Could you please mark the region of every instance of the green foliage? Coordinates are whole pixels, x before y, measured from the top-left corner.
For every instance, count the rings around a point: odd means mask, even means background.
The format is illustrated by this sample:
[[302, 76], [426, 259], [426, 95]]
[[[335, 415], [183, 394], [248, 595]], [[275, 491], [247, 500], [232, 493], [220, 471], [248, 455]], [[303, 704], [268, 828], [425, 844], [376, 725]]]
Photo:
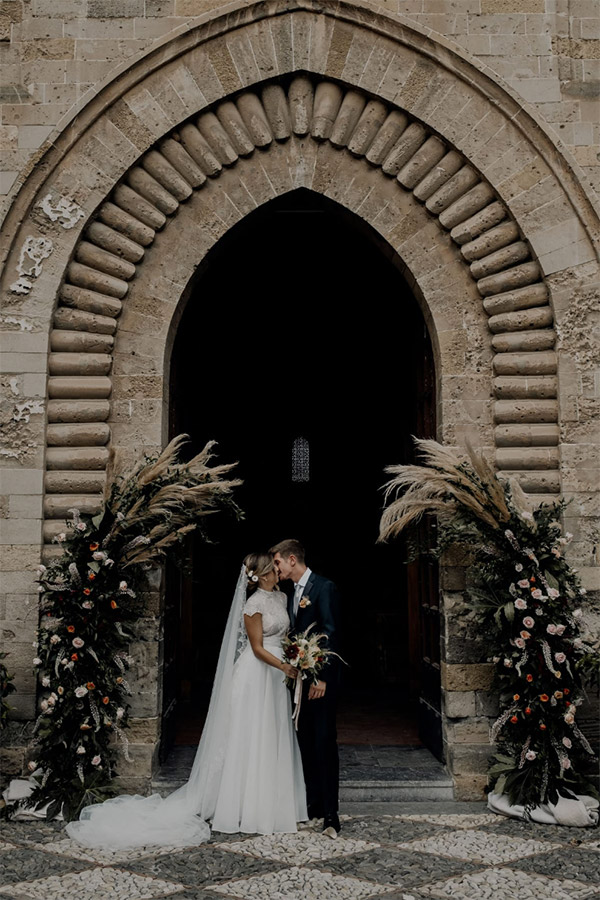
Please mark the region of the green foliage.
[[186, 534], [198, 526], [200, 517], [224, 504], [237, 510], [229, 495], [235, 482], [220, 478], [230, 467], [208, 468], [209, 447], [187, 465], [176, 462], [180, 440], [174, 441], [157, 460], [147, 458], [129, 475], [115, 480], [101, 511], [92, 518], [73, 508], [66, 532], [56, 538], [65, 550], [49, 567], [39, 567], [40, 617], [35, 665], [43, 692], [35, 728], [35, 759], [28, 764], [39, 784], [29, 802], [37, 808], [49, 803], [49, 819], [62, 808], [66, 820], [76, 817], [83, 806], [110, 797], [118, 745], [129, 760], [127, 738], [129, 681], [131, 629], [143, 609], [138, 592], [144, 569], [168, 557], [175, 558]]
[[5, 728], [8, 722], [8, 717], [9, 713], [12, 708], [6, 699], [10, 694], [17, 690], [15, 686], [12, 682], [14, 675], [9, 675], [4, 660], [9, 654], [5, 652], [0, 652], [0, 729]]

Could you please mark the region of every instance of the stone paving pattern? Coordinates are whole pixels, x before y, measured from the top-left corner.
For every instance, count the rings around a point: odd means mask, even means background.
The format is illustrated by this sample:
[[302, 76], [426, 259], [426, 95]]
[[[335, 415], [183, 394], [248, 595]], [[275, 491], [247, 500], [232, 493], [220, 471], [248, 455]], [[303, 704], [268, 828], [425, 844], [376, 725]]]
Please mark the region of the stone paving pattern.
[[180, 900], [268, 897], [289, 900], [298, 898], [420, 900], [451, 897], [460, 900], [478, 900], [492, 896], [497, 900], [571, 900], [600, 896], [600, 842], [598, 829], [576, 829], [535, 825], [506, 819], [487, 813], [483, 804], [422, 803], [418, 804], [349, 804], [337, 841], [323, 836], [313, 823], [302, 826], [297, 834], [266, 836], [213, 834], [207, 844], [194, 848], [146, 848], [119, 852], [86, 850], [65, 837], [62, 823], [28, 822], [2, 822], [0, 897], [15, 900], [103, 900], [155, 900], [170, 897]]

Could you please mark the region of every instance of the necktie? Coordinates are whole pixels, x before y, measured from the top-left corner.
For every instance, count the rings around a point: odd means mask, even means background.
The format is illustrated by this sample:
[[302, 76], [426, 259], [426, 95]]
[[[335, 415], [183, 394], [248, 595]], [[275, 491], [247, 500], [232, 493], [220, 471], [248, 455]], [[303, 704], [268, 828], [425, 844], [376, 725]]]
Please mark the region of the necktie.
[[296, 584], [294, 592], [294, 617], [296, 617], [298, 612], [299, 604], [301, 597], [303, 588], [300, 584]]

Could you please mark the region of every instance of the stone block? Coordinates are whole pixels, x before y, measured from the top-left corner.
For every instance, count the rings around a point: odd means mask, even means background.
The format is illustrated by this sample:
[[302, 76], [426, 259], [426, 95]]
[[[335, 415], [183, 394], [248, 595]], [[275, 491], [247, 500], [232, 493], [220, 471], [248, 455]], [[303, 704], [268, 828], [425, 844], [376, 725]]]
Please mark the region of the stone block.
[[489, 761], [492, 751], [491, 746], [487, 743], [473, 744], [448, 744], [448, 756], [447, 760], [450, 771], [455, 775], [486, 775], [489, 765]]
[[138, 794], [142, 796], [147, 796], [152, 792], [151, 775], [135, 777], [137, 776], [123, 776], [119, 775], [113, 779], [113, 784], [120, 794]]
[[483, 775], [471, 775], [458, 774], [453, 776], [454, 788], [454, 799], [457, 801], [480, 801], [485, 799], [487, 783], [487, 776]]
[[461, 691], [490, 690], [493, 676], [493, 668], [491, 664], [484, 663], [461, 665], [442, 662], [441, 667], [441, 676], [442, 686], [448, 691], [456, 692]]
[[132, 744], [154, 744], [159, 740], [161, 731], [161, 717], [154, 717], [152, 718], [130, 718], [127, 733], [128, 738]]
[[25, 748], [18, 748], [0, 747], [0, 784], [3, 788], [7, 784], [11, 777], [18, 777], [24, 772], [25, 762]]
[[125, 777], [130, 776], [151, 778], [155, 768], [155, 763], [158, 757], [158, 744], [135, 744], [130, 742], [128, 749], [130, 761], [121, 756], [118, 762], [118, 771], [120, 776]]
[[445, 715], [449, 718], [463, 718], [472, 717], [476, 715], [475, 693], [473, 691], [459, 692], [454, 692], [444, 691], [443, 696], [443, 700]]
[[499, 714], [499, 698], [497, 694], [485, 691], [476, 691], [475, 694], [476, 716], [480, 716], [497, 717]]
[[91, 18], [124, 18], [136, 16], [144, 16], [144, 0], [88, 0], [87, 15]]
[[487, 718], [479, 719], [468, 719], [455, 722], [449, 722], [447, 729], [447, 739], [449, 743], [454, 744], [458, 743], [463, 744], [482, 744], [489, 745], [490, 739], [490, 724]]

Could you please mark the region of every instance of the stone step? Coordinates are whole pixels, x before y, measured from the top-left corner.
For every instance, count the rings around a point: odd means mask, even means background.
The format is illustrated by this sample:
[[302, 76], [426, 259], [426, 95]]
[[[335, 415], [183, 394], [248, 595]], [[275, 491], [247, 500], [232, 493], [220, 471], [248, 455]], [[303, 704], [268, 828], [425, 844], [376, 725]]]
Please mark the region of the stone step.
[[438, 779], [434, 780], [426, 776], [412, 780], [405, 779], [382, 781], [378, 780], [370, 781], [360, 781], [340, 780], [340, 802], [362, 802], [367, 801], [380, 803], [406, 801], [418, 802], [425, 801], [445, 801], [454, 799], [452, 778]]

